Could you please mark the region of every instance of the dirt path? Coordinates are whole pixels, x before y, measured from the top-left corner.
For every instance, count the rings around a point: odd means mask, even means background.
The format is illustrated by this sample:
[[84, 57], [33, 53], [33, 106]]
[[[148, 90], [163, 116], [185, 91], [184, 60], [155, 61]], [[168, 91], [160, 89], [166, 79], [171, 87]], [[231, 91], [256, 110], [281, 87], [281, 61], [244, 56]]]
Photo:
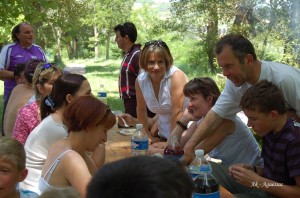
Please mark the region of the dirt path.
[[64, 69], [64, 71], [67, 71], [71, 73], [82, 74], [82, 75], [86, 73], [86, 65], [82, 64], [73, 63], [69, 63]]

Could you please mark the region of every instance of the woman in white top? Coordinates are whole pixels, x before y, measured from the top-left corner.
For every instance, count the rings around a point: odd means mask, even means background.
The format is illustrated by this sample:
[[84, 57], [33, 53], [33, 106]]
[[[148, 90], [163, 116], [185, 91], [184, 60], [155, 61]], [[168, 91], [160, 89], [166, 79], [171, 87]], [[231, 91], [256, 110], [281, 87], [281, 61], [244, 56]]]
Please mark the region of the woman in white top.
[[85, 77], [81, 75], [77, 74], [65, 74], [56, 80], [53, 86], [51, 94], [41, 100], [40, 113], [43, 120], [32, 132], [29, 136], [25, 144], [26, 158], [26, 166], [28, 169], [28, 175], [24, 181], [20, 184], [22, 188], [30, 190], [39, 193], [38, 185], [38, 181], [41, 174], [42, 169], [47, 156], [49, 147], [54, 143], [59, 140], [64, 138], [68, 135], [67, 130], [62, 121], [62, 114], [67, 105], [75, 98], [79, 96], [86, 95], [91, 95], [91, 88], [89, 83]]
[[60, 140], [51, 146], [44, 166], [40, 180], [39, 185], [41, 191], [54, 188], [59, 189], [65, 189], [71, 186], [80, 193], [82, 197], [85, 197], [87, 185], [91, 178], [98, 168], [96, 156], [100, 157], [104, 159], [105, 152], [100, 153], [92, 156], [88, 153], [97, 151], [100, 148], [105, 151], [105, 143], [107, 139], [107, 131], [114, 126], [116, 119], [114, 115], [111, 111], [108, 106], [103, 103], [93, 96], [82, 96], [73, 100], [66, 108], [63, 115], [64, 124], [68, 127], [69, 136], [61, 140]]
[[[188, 100], [183, 93], [183, 87], [188, 81], [187, 77], [184, 72], [173, 66], [173, 58], [168, 47], [165, 42], [159, 40], [157, 41], [151, 41], [146, 43], [140, 55], [140, 66], [144, 71], [138, 77], [135, 85], [137, 97], [137, 115], [138, 119], [143, 125], [145, 131], [149, 134], [148, 130], [147, 115], [147, 107], [158, 116], [158, 135], [161, 139], [167, 139], [171, 131], [176, 126], [176, 122], [180, 117], [183, 112], [185, 106], [188, 102]], [[157, 134], [150, 134], [153, 136], [157, 135]]]

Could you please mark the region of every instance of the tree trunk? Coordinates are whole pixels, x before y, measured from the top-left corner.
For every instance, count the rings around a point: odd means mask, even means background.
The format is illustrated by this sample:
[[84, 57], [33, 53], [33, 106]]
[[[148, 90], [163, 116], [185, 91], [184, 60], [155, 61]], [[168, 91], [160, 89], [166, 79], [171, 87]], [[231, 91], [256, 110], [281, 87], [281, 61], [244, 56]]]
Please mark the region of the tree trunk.
[[108, 60], [110, 56], [109, 54], [110, 44], [111, 31], [109, 30], [107, 34], [106, 45], [106, 60]]
[[76, 37], [75, 36], [72, 40], [73, 46], [72, 44], [73, 48], [73, 57], [76, 59], [78, 59], [78, 38]]
[[291, 51], [294, 64], [300, 67], [300, 26], [299, 22], [300, 14], [300, 1], [298, 0], [291, 0], [291, 10], [290, 23], [291, 35], [290, 35], [288, 43], [291, 43]]
[[217, 9], [214, 8], [210, 8], [209, 13], [209, 22], [207, 27], [206, 44], [206, 51], [208, 58], [208, 65], [209, 67], [211, 72], [215, 72], [216, 70], [216, 69], [214, 65], [214, 60], [215, 56], [214, 51], [214, 47], [217, 41], [218, 35], [218, 16]]
[[93, 25], [94, 31], [95, 44], [94, 48], [95, 52], [95, 59], [98, 59], [99, 57], [99, 34], [98, 29], [96, 25], [96, 24]]

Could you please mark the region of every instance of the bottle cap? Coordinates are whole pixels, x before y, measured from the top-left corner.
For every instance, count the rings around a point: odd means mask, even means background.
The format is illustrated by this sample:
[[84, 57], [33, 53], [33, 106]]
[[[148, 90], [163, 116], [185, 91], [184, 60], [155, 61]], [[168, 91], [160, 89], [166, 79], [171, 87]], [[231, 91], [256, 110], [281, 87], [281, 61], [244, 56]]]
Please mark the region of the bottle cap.
[[143, 128], [143, 124], [136, 124], [136, 129], [142, 129]]
[[195, 151], [195, 155], [198, 156], [204, 156], [204, 150], [202, 149], [198, 149], [196, 150]]

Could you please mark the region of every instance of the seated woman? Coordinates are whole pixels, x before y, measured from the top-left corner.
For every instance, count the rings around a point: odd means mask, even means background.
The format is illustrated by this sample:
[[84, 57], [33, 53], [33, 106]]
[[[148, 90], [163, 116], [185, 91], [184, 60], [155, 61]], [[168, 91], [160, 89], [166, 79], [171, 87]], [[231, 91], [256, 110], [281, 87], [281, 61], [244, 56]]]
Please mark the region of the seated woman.
[[30, 190], [39, 193], [38, 186], [38, 178], [40, 177], [43, 166], [45, 161], [47, 157], [49, 147], [54, 143], [59, 140], [64, 138], [68, 135], [66, 127], [62, 121], [62, 115], [64, 110], [69, 103], [75, 98], [84, 95], [91, 95], [91, 91], [90, 84], [84, 76], [77, 74], [65, 74], [56, 80], [56, 82], [54, 83], [52, 91], [50, 95], [42, 99], [40, 108], [41, 116], [43, 120], [41, 122], [30, 134], [25, 144], [26, 158], [26, 166], [28, 169], [28, 175], [26, 179], [20, 184], [22, 188]]
[[[188, 100], [184, 95], [182, 91], [184, 86], [188, 81], [186, 75], [180, 70], [173, 65], [173, 58], [168, 47], [164, 41], [150, 41], [145, 44], [140, 56], [140, 66], [145, 72], [140, 73], [135, 83], [137, 100], [137, 119], [143, 124], [145, 132], [148, 132], [149, 135], [155, 136], [159, 136], [161, 140], [166, 140], [169, 136], [170, 132], [175, 128], [176, 122], [180, 117], [183, 112], [184, 108], [187, 104]], [[151, 112], [156, 113], [158, 120], [158, 134], [150, 134], [148, 131], [147, 106]]]
[[40, 119], [39, 108], [40, 102], [43, 97], [48, 95], [51, 93], [52, 87], [57, 78], [62, 75], [62, 70], [54, 64], [41, 62], [37, 67], [34, 73], [32, 81], [33, 81], [33, 85], [35, 92], [35, 100], [26, 104], [26, 105], [21, 108], [17, 116], [13, 131], [12, 137], [18, 140], [25, 145], [26, 140], [28, 136], [31, 132], [40, 122], [41, 118]]
[[[236, 117], [235, 122], [229, 121], [224, 126], [227, 128], [219, 128], [218, 135], [213, 135], [208, 137], [195, 148], [201, 148], [213, 158], [222, 160], [222, 164], [226, 166], [238, 163], [245, 163], [255, 165], [259, 167], [263, 167], [263, 161], [259, 147], [252, 133], [247, 126], [243, 123], [239, 117]], [[203, 118], [212, 107], [214, 105], [220, 94], [217, 84], [210, 78], [205, 77], [203, 78], [196, 78], [188, 82], [184, 87], [184, 95], [188, 97], [190, 100], [188, 107], [180, 119], [179, 124], [172, 132], [171, 136], [179, 136], [181, 145], [183, 148], [185, 144], [190, 138]], [[162, 154], [166, 144], [157, 143], [150, 146], [149, 152], [152, 153], [158, 152]], [[183, 133], [185, 126], [183, 126], [190, 121], [194, 121], [192, 123], [184, 134]]]
[[39, 183], [39, 188], [41, 192], [53, 189], [64, 189], [72, 187], [81, 194], [85, 198], [87, 186], [93, 175], [99, 167], [94, 157], [101, 158], [105, 158], [105, 152], [91, 157], [89, 153], [99, 149], [99, 144], [103, 152], [105, 149], [105, 143], [107, 139], [107, 131], [112, 128], [116, 122], [116, 118], [107, 105], [106, 105], [93, 96], [80, 96], [82, 97], [75, 98], [66, 108], [63, 114], [63, 119], [64, 123], [68, 129], [68, 137], [58, 141], [49, 148], [49, 152], [43, 168], [41, 177]]
[[14, 73], [17, 84], [15, 88], [12, 91], [8, 100], [7, 106], [4, 114], [3, 129], [5, 136], [12, 137], [12, 133], [18, 113], [21, 108], [25, 105], [34, 94], [34, 90], [32, 86], [32, 78], [35, 70], [37, 66], [41, 61], [39, 60], [33, 59], [26, 62], [28, 63], [20, 64], [16, 65], [16, 67]]

